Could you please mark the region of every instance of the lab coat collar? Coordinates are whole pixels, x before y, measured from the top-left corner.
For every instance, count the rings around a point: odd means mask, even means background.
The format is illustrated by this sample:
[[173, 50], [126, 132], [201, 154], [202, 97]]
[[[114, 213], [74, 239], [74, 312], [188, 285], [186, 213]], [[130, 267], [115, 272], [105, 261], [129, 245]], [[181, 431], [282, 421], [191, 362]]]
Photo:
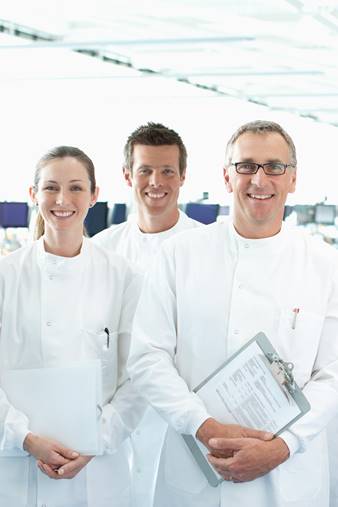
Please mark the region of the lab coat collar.
[[240, 235], [236, 230], [234, 226], [232, 221], [229, 221], [229, 234], [232, 241], [237, 247], [239, 249], [253, 249], [257, 250], [262, 248], [272, 250], [280, 250], [283, 245], [285, 244], [285, 240], [287, 235], [287, 228], [283, 222], [279, 233], [273, 236], [264, 238], [256, 239], [252, 239], [246, 238]]
[[66, 257], [55, 255], [45, 251], [43, 237], [36, 241], [37, 255], [37, 259], [39, 266], [47, 271], [53, 271], [53, 272], [61, 270], [64, 272], [69, 271], [76, 271], [83, 268], [88, 258], [90, 246], [89, 242], [87, 238], [83, 238], [83, 242], [81, 248], [81, 250], [79, 254], [73, 257]]
[[174, 233], [179, 231], [181, 224], [184, 219], [184, 215], [179, 209], [179, 217], [175, 225], [169, 229], [160, 232], [154, 233], [146, 233], [141, 231], [137, 223], [137, 217], [135, 214], [130, 220], [132, 229], [134, 234], [138, 239], [142, 239], [151, 241], [155, 238], [161, 241], [173, 235]]

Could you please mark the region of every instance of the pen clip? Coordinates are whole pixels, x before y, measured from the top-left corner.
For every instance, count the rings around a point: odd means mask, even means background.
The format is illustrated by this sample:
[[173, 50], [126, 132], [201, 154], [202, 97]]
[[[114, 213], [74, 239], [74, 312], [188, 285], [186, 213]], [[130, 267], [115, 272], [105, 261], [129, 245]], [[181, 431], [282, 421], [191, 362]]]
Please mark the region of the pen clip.
[[104, 329], [105, 334], [106, 333], [107, 337], [106, 344], [108, 350], [110, 343], [110, 335], [109, 330], [106, 326]]

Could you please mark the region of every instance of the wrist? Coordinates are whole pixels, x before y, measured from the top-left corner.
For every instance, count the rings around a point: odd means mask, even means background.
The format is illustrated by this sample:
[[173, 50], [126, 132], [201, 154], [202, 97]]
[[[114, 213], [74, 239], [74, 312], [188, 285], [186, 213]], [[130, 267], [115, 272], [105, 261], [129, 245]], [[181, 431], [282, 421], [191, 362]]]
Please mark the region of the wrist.
[[29, 432], [26, 436], [23, 442], [23, 449], [30, 454], [32, 454], [31, 450], [32, 450], [36, 437], [33, 433]]

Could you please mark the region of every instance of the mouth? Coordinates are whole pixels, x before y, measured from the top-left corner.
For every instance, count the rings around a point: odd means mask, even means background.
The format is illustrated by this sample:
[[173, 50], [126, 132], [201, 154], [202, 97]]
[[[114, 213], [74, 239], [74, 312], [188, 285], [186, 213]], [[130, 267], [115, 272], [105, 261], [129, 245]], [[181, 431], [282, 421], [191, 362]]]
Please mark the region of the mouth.
[[51, 210], [51, 214], [58, 218], [67, 218], [75, 214], [75, 211], [67, 211], [55, 210]]
[[268, 200], [274, 197], [274, 194], [254, 194], [248, 193], [247, 196], [251, 199], [262, 201]]
[[167, 193], [168, 192], [145, 192], [145, 195], [151, 199], [156, 199], [154, 200], [160, 199], [166, 197]]

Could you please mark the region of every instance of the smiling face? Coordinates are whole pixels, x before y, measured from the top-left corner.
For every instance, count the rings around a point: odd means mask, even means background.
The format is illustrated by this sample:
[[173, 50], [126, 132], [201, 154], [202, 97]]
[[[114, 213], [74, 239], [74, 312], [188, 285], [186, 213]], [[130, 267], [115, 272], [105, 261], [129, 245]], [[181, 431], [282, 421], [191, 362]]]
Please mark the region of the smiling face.
[[86, 167], [74, 157], [67, 156], [60, 158], [56, 158], [48, 161], [41, 169], [37, 188], [33, 187], [30, 188], [30, 194], [34, 203], [38, 203], [39, 207], [39, 212], [44, 220], [45, 232], [47, 236], [51, 233], [59, 233], [63, 231], [70, 231], [74, 233], [82, 234], [84, 221], [90, 205], [96, 203], [98, 190], [96, 189], [94, 193], [91, 192], [91, 186]]
[[[247, 238], [260, 238], [273, 236], [279, 232], [281, 227], [285, 203], [288, 193], [295, 192], [296, 174], [295, 168], [288, 167], [284, 175], [274, 176], [265, 175], [261, 167], [257, 173], [252, 175], [238, 174], [233, 166], [224, 168], [224, 176], [227, 190], [234, 193], [234, 225], [238, 233]], [[289, 147], [283, 137], [278, 133], [274, 132], [259, 134], [247, 132], [241, 135], [234, 144], [231, 158], [233, 163], [238, 162], [255, 162], [261, 164], [272, 162], [281, 162], [287, 164], [291, 164], [291, 155]]]
[[179, 149], [177, 145], [168, 145], [152, 146], [136, 144], [133, 150], [133, 164], [131, 170], [124, 168], [124, 175], [128, 185], [133, 188], [134, 196], [138, 208], [138, 212], [153, 216], [159, 216], [164, 215], [167, 221], [171, 215], [177, 214], [177, 201], [180, 188], [184, 184], [185, 174], [180, 175], [179, 164]]

